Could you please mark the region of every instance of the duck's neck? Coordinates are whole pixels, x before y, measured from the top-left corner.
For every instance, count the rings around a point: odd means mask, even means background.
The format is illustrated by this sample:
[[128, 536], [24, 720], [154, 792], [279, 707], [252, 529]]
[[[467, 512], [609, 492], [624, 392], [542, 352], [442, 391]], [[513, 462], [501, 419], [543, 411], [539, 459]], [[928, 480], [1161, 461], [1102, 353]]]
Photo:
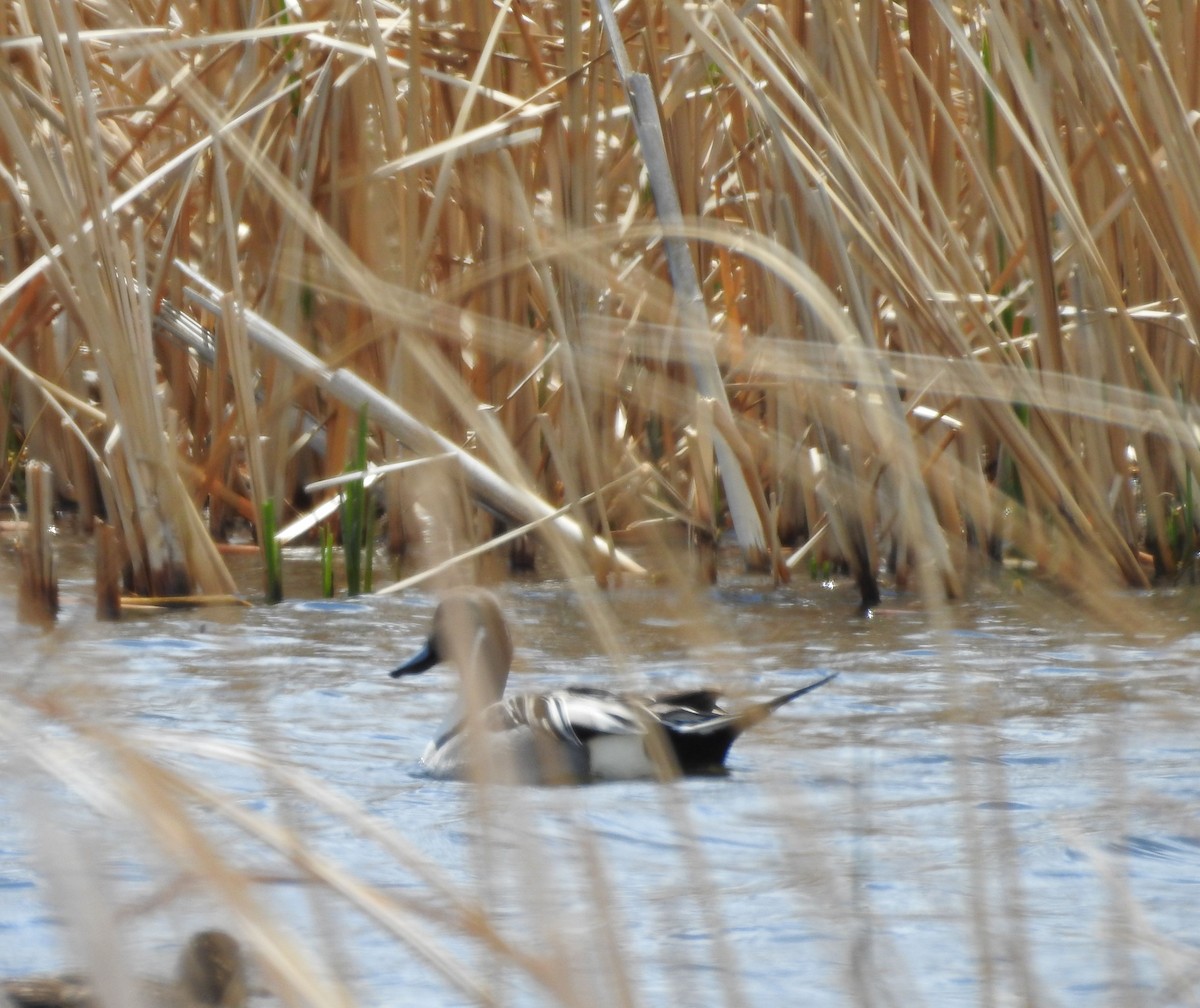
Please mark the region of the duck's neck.
[[459, 687], [454, 701], [440, 724], [434, 745], [440, 746], [467, 728], [469, 721], [502, 699], [508, 676], [511, 653], [505, 637], [503, 647], [499, 647], [484, 627], [479, 627], [467, 647], [452, 657], [459, 670]]
[[440, 747], [447, 743], [450, 739], [461, 732], [465, 727], [467, 716], [467, 706], [460, 693], [454, 701], [441, 722], [434, 740], [434, 746]]

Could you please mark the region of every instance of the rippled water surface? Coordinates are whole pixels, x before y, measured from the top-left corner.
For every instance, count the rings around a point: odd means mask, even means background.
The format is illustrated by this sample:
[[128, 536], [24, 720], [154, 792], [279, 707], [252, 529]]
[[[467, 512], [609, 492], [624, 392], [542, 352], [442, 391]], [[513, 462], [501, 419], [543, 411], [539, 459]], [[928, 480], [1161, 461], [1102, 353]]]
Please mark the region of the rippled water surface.
[[[1120, 601], [1142, 633], [1110, 631], [1048, 591], [998, 575], [936, 624], [908, 597], [895, 597], [870, 621], [856, 617], [850, 594], [806, 582], [777, 590], [733, 574], [684, 605], [670, 589], [623, 587], [605, 598], [629, 661], [619, 668], [603, 654], [576, 593], [559, 581], [500, 585], [518, 648], [513, 684], [527, 690], [573, 683], [643, 689], [723, 684], [734, 696], [768, 697], [833, 669], [840, 678], [786, 709], [736, 744], [727, 778], [486, 792], [422, 776], [416, 763], [455, 686], [449, 669], [397, 684], [385, 675], [423, 635], [434, 603], [430, 594], [129, 616], [118, 625], [94, 622], [86, 580], [64, 584], [65, 612], [53, 631], [20, 627], [11, 588], [0, 597], [0, 631], [7, 648], [0, 834], [0, 974], [69, 966], [63, 911], [78, 919], [89, 901], [142, 951], [147, 969], [161, 968], [187, 928], [205, 925], [219, 904], [90, 783], [127, 772], [98, 757], [87, 731], [114, 728], [165, 767], [232, 801], [233, 808], [304, 837], [330, 876], [355, 880], [386, 903], [352, 905], [195, 797], [195, 819], [207, 840], [258, 881], [247, 889], [365, 1005], [547, 1004], [538, 970], [575, 992], [576, 1004], [842, 1005], [889, 999], [908, 1004], [1191, 1004], [1200, 999], [1200, 749], [1197, 710], [1198, 595], [1186, 590]], [[496, 934], [491, 948], [442, 912], [458, 900], [482, 907]], [[212, 745], [261, 754], [301, 775], [285, 781]], [[366, 819], [321, 806], [304, 780], [349, 800]], [[36, 764], [79, 742], [76, 769]], [[0, 584], [13, 584], [11, 557], [2, 558]], [[403, 850], [366, 833], [381, 826]]]

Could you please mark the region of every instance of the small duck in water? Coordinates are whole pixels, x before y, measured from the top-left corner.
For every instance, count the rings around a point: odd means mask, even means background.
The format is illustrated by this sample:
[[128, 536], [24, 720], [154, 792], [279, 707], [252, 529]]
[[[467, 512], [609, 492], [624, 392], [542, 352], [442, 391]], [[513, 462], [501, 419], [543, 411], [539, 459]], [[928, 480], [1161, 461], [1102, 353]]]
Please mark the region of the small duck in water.
[[[146, 982], [144, 1003], [154, 1008], [244, 1008], [247, 1002], [246, 970], [240, 946], [232, 936], [220, 930], [206, 930], [193, 934], [180, 956], [175, 982]], [[0, 1005], [16, 1008], [101, 1008], [102, 1003], [85, 979], [74, 975], [33, 977], [0, 981]]]
[[395, 678], [421, 673], [444, 661], [457, 667], [460, 677], [459, 695], [421, 761], [431, 775], [442, 778], [479, 778], [519, 783], [573, 783], [604, 779], [627, 779], [722, 773], [731, 744], [746, 730], [764, 720], [778, 708], [832, 680], [836, 672], [776, 698], [730, 713], [719, 707], [720, 693], [706, 688], [647, 697], [623, 695], [593, 688], [575, 687], [503, 698], [514, 649], [499, 603], [491, 592], [475, 587], [455, 589], [444, 596], [436, 610], [431, 634], [422, 649], [389, 674]]

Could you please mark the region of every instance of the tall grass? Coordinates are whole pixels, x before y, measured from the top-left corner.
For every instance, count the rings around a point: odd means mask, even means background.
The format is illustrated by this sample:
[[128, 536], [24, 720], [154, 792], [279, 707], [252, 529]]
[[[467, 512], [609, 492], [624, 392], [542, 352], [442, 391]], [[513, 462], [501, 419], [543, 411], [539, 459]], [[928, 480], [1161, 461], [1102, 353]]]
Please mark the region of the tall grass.
[[[619, 550], [624, 539], [680, 529], [694, 542], [710, 542], [730, 524], [728, 501], [749, 495], [763, 539], [734, 524], [749, 563], [771, 553], [773, 577], [801, 568], [848, 570], [869, 602], [883, 580], [910, 587], [932, 605], [963, 591], [980, 563], [1012, 557], [1103, 610], [1105, 591], [1191, 570], [1197, 531], [1197, 309], [1200, 305], [1197, 12], [1191, 4], [950, 4], [940, 1], [767, 6], [644, 1], [614, 11], [631, 71], [648, 78], [667, 161], [652, 179], [599, 11], [588, 4], [295, 5], [81, 5], [33, 0], [0, 8], [0, 487], [11, 494], [27, 457], [52, 463], [61, 500], [118, 524], [134, 589], [151, 595], [233, 590], [216, 544], [240, 525], [270, 535], [262, 505], [277, 500], [283, 526], [325, 503], [309, 485], [345, 472], [359, 412], [367, 402], [369, 464], [449, 452], [455, 473], [429, 481], [406, 471], [386, 477], [387, 542], [396, 552], [424, 542], [435, 510], [447, 556], [427, 546], [416, 562], [431, 569], [497, 534], [607, 585], [639, 567]], [[691, 261], [699, 300], [683, 298], [667, 255], [680, 248]], [[664, 170], [678, 197], [679, 215], [666, 218], [655, 204]], [[679, 573], [667, 548], [646, 553], [665, 577]], [[697, 394], [698, 354], [721, 380]]]
[[[1036, 21], [992, 7], [823, 5], [796, 22], [775, 8], [635, 6], [619, 14], [631, 71], [651, 81], [681, 214], [663, 223], [648, 192], [643, 154], [596, 11], [570, 4], [559, 23], [544, 12], [449, 7], [435, 18], [363, 8], [308, 22], [294, 14], [246, 24], [233, 4], [201, 26], [167, 8], [123, 13], [42, 2], [7, 9], [0, 156], [5, 181], [2, 315], [9, 426], [24, 453], [50, 457], [65, 497], [118, 518], [139, 588], [230, 588], [211, 543], [239, 515], [255, 524], [267, 495], [303, 510], [306, 480], [340, 471], [358, 407], [262, 345], [242, 348], [240, 312], [249, 305], [332, 368], [347, 367], [500, 474], [553, 504], [596, 494], [572, 514], [601, 537], [656, 519], [719, 531], [732, 480], [771, 506], [767, 541], [738, 530], [748, 554], [828, 525], [818, 559], [848, 566], [868, 590], [888, 556], [932, 598], [961, 591], [969, 554], [1018, 552], [1067, 585], [1139, 585], [1190, 563], [1195, 340], [1189, 303], [1200, 291], [1189, 226], [1197, 207], [1191, 71], [1178, 14], [1134, 4], [1064, 5]], [[154, 322], [167, 300], [213, 330], [218, 354], [208, 361]], [[703, 301], [675, 302], [665, 255], [674, 240], [686, 241]], [[685, 367], [699, 346], [720, 365], [718, 411], [699, 406]], [[420, 535], [403, 492], [388, 494], [389, 541], [398, 549]], [[228, 294], [218, 319], [187, 293], [196, 272]], [[390, 459], [411, 436], [376, 426], [375, 452]], [[645, 464], [654, 476], [609, 494], [602, 487]], [[740, 444], [710, 482], [713, 444]]]

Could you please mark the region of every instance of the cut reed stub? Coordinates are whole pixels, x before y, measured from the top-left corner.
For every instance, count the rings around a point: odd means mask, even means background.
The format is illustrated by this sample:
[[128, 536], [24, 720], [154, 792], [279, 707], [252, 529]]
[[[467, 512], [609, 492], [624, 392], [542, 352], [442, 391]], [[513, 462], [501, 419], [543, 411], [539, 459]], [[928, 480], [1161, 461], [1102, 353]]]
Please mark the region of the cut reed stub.
[[52, 622], [58, 613], [58, 589], [55, 571], [51, 538], [53, 531], [53, 475], [49, 464], [31, 460], [26, 466], [26, 480], [28, 499], [28, 527], [21, 543], [21, 572], [18, 611], [19, 618], [26, 622]]
[[95, 579], [96, 619], [103, 621], [117, 621], [121, 614], [121, 571], [122, 563], [119, 539], [114, 526], [98, 520], [95, 524]]

